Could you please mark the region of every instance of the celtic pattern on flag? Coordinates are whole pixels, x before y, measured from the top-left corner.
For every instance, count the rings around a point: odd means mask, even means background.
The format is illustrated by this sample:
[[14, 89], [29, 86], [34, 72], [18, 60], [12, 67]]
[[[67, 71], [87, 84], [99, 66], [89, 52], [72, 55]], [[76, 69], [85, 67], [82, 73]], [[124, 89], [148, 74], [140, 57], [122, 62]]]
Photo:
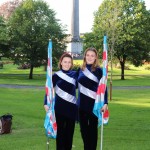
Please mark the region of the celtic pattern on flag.
[[[98, 86], [96, 98], [93, 110], [93, 112], [98, 118], [98, 126], [100, 126], [102, 122], [102, 115], [100, 111], [104, 104], [105, 93], [107, 84], [108, 72], [108, 65], [107, 50], [107, 36], [104, 36], [103, 43], [103, 73], [102, 77], [99, 82], [99, 86]], [[108, 109], [104, 114], [104, 118], [103, 120], [104, 124], [107, 124], [108, 123], [109, 115]]]
[[53, 91], [52, 74], [52, 42], [50, 39], [48, 46], [48, 57], [47, 72], [46, 87], [45, 86], [47, 98], [47, 104], [49, 108], [48, 112], [46, 114], [44, 123], [44, 127], [46, 131], [46, 135], [51, 138], [56, 138], [57, 131], [57, 127], [54, 108], [55, 101]]

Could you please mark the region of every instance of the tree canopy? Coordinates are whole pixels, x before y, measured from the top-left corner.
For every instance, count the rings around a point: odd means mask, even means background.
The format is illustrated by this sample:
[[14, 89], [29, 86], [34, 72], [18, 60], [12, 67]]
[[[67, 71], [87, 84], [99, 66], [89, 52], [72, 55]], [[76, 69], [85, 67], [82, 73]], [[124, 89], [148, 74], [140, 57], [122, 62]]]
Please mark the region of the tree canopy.
[[[100, 39], [103, 39], [105, 33], [108, 37], [109, 54], [111, 53], [113, 56], [119, 60], [121, 67], [121, 79], [124, 79], [124, 71], [125, 63], [127, 60], [131, 62], [136, 66], [142, 65], [143, 60], [145, 60], [149, 61], [150, 55], [150, 42], [149, 44], [150, 36], [150, 28], [149, 24], [150, 20], [150, 11], [146, 10], [145, 4], [143, 1], [137, 0], [125, 0], [127, 1], [121, 0], [104, 0], [95, 14], [93, 29], [92, 36], [94, 40], [93, 41], [89, 40], [89, 43], [94, 42], [92, 44], [96, 46], [97, 49], [101, 50], [102, 48], [102, 43]], [[85, 41], [88, 42], [88, 37], [92, 34], [90, 33], [90, 34], [85, 36]], [[86, 45], [88, 45], [87, 42]]]
[[7, 26], [5, 22], [3, 17], [0, 17], [0, 57], [5, 56], [7, 56], [8, 50], [9, 45], [8, 44], [9, 41], [8, 34]]
[[55, 11], [49, 8], [49, 7], [45, 2], [38, 0], [37, 1], [31, 0], [26, 0], [16, 9], [9, 19], [8, 22], [9, 35], [11, 39], [11, 57], [14, 61], [15, 64], [21, 64], [25, 63], [30, 64], [30, 70], [29, 79], [33, 79], [33, 68], [41, 66], [47, 59], [47, 51], [48, 43], [49, 39], [51, 39], [53, 43], [53, 60], [56, 64], [56, 62], [64, 50], [65, 46], [64, 42], [64, 38], [66, 35], [64, 34], [65, 30], [65, 28], [58, 22], [60, 21], [55, 18]]

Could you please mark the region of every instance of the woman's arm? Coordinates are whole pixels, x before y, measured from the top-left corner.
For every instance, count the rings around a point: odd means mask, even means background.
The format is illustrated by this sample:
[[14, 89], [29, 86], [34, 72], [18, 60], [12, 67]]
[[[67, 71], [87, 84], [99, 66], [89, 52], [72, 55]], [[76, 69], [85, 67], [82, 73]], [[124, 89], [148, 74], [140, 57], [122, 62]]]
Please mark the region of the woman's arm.
[[44, 102], [44, 108], [46, 112], [47, 112], [49, 108], [47, 104], [47, 95], [45, 93]]
[[[44, 102], [44, 108], [46, 112], [49, 110], [49, 106], [47, 104], [47, 95], [45, 93]], [[54, 87], [52, 90], [52, 95], [53, 93], [52, 97], [53, 95], [53, 99], [54, 101], [55, 94]]]

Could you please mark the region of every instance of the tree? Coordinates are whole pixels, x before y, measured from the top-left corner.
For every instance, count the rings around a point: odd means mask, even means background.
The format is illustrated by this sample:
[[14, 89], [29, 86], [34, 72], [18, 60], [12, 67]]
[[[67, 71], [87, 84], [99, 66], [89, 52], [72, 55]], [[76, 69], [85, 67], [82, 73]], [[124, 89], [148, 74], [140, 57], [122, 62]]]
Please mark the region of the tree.
[[[107, 34], [109, 42], [109, 50], [111, 51], [111, 55], [119, 60], [121, 67], [121, 79], [124, 80], [124, 75], [125, 63], [128, 59], [130, 61], [136, 66], [142, 65], [142, 61], [144, 60], [148, 60], [150, 51], [149, 47], [150, 47], [149, 41], [150, 39], [148, 34], [150, 30], [149, 22], [150, 16], [150, 12], [146, 10], [146, 8], [144, 2], [139, 0], [131, 0], [133, 1], [128, 0], [124, 1], [125, 0], [104, 0], [98, 10], [95, 14], [95, 16], [93, 28], [93, 33], [97, 38], [98, 36], [102, 38], [104, 34]], [[94, 42], [97, 43], [97, 40]]]
[[64, 41], [65, 34], [64, 33], [65, 29], [63, 28], [59, 22], [60, 21], [55, 18], [55, 13], [51, 8], [50, 10], [48, 6], [45, 2], [38, 0], [37, 1], [31, 0], [26, 0], [17, 8], [10, 18], [8, 23], [9, 29], [9, 34], [11, 38], [12, 43], [11, 44], [11, 50], [12, 54], [11, 57], [14, 61], [15, 64], [21, 64], [25, 63], [30, 64], [30, 70], [29, 79], [33, 79], [33, 68], [41, 66], [47, 59], [47, 54], [48, 40], [52, 38], [53, 46], [53, 61], [56, 62], [64, 50], [65, 46]]
[[[104, 42], [102, 40], [104, 39], [101, 39], [98, 35], [98, 34], [91, 32], [89, 33], [85, 33], [83, 37], [84, 46], [83, 44], [84, 48], [83, 47], [84, 51], [86, 49], [89, 47], [93, 47], [97, 49], [99, 52], [99, 53], [103, 51], [102, 50], [101, 44]], [[96, 41], [98, 42], [95, 42]]]
[[0, 17], [0, 34], [1, 32], [0, 37], [0, 58], [3, 56], [8, 56], [7, 53], [8, 55], [9, 49], [9, 41], [7, 27], [3, 17]]
[[2, 16], [7, 20], [18, 6], [19, 6], [22, 0], [7, 0], [6, 2], [1, 5], [0, 6], [0, 16]]
[[136, 66], [142, 65], [143, 60], [148, 60], [148, 53], [150, 52], [150, 48], [149, 51], [147, 47], [149, 45], [148, 42], [150, 39], [149, 37], [148, 39], [145, 33], [146, 27], [148, 30], [147, 29], [148, 33], [150, 31], [150, 27], [146, 26], [149, 24], [149, 14], [145, 7], [144, 3], [138, 0], [133, 0], [135, 1], [128, 2], [124, 2], [122, 6], [122, 13], [120, 17], [121, 27], [121, 31], [119, 35], [119, 39], [116, 45], [115, 50], [115, 55], [118, 59], [120, 63], [121, 67], [121, 79], [124, 79], [124, 72], [125, 64], [126, 60], [128, 60], [134, 64]]

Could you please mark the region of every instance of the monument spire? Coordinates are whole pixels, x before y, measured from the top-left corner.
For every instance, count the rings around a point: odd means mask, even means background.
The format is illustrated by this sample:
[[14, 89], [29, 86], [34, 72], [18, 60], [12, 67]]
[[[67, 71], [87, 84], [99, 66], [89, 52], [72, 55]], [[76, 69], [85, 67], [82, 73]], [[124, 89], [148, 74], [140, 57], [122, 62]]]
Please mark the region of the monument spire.
[[72, 0], [72, 14], [71, 18], [72, 16], [71, 21], [71, 34], [69, 43], [67, 45], [67, 51], [72, 54], [72, 55], [76, 57], [81, 55], [81, 53], [83, 50], [83, 44], [81, 38], [80, 40], [79, 24], [79, 0]]
[[72, 7], [72, 14], [71, 27], [71, 31], [72, 41], [76, 42], [79, 41], [80, 41], [79, 30], [79, 0], [73, 0]]

